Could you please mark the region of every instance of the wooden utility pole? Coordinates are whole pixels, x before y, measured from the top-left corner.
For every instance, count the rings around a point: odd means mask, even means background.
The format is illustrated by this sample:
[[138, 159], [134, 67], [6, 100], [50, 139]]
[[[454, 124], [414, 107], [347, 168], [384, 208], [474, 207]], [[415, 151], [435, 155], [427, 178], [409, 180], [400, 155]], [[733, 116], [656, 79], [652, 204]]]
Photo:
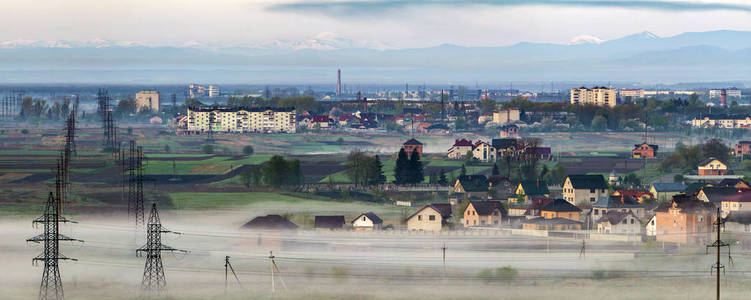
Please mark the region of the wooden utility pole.
[[275, 291], [274, 278], [274, 265], [273, 261], [274, 257], [273, 255], [273, 251], [270, 251], [270, 257], [269, 255], [270, 261], [271, 279], [271, 283], [272, 293], [276, 292]]
[[586, 248], [585, 239], [582, 239], [582, 246], [580, 252], [580, 258], [582, 258], [586, 259]]
[[716, 241], [712, 244], [706, 246], [707, 250], [711, 247], [716, 247], [716, 263], [712, 266], [712, 270], [716, 270], [716, 299], [719, 300], [720, 298], [720, 268], [725, 272], [725, 267], [721, 264], [720, 259], [721, 247], [729, 247], [729, 244], [725, 243], [721, 240], [721, 227], [724, 223], [721, 217], [720, 213], [720, 209], [718, 206], [717, 211], [716, 221], [712, 225], [716, 225], [717, 235]]
[[446, 248], [447, 250], [445, 243], [444, 243], [442, 248], [443, 266], [443, 273], [445, 277], [446, 269]]
[[224, 263], [225, 271], [225, 282], [224, 291], [225, 297], [226, 297], [228, 290], [228, 274], [229, 258], [230, 258], [229, 256], [225, 256], [225, 265]]

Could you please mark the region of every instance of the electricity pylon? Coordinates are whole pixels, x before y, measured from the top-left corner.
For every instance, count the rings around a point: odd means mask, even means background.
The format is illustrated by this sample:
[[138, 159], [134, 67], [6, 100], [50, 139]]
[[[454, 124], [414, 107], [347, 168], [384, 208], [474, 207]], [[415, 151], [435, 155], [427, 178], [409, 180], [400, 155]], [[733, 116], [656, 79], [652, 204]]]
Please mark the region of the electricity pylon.
[[156, 203], [153, 203], [147, 228], [147, 240], [146, 244], [136, 250], [138, 254], [144, 252], [146, 253], [146, 259], [141, 288], [145, 292], [154, 292], [159, 293], [166, 290], [166, 281], [161, 256], [161, 251], [176, 251], [187, 252], [162, 244], [161, 237], [162, 233], [169, 233], [170, 231], [164, 229], [161, 225]]
[[62, 163], [58, 160], [58, 167], [56, 177], [56, 189], [54, 194], [50, 191], [45, 207], [43, 215], [33, 221], [34, 224], [43, 224], [44, 228], [44, 233], [28, 239], [27, 242], [44, 243], [44, 249], [42, 253], [33, 259], [33, 262], [44, 261], [44, 268], [38, 296], [39, 300], [44, 300], [51, 299], [60, 300], [64, 299], [64, 293], [58, 264], [60, 260], [76, 260], [64, 256], [59, 253], [59, 241], [82, 241], [59, 234], [59, 223], [64, 223], [70, 221], [60, 215], [61, 197], [63, 178]]

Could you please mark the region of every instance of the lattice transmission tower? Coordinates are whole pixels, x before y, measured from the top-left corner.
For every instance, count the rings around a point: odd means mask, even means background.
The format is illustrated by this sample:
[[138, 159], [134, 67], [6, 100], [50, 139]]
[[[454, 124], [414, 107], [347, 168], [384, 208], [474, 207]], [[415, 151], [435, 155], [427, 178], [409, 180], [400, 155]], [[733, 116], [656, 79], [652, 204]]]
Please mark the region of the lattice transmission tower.
[[174, 251], [187, 252], [166, 245], [161, 242], [161, 234], [172, 232], [162, 228], [156, 203], [153, 203], [151, 208], [150, 217], [147, 226], [147, 240], [145, 245], [137, 249], [137, 254], [146, 253], [146, 261], [141, 286], [142, 291], [147, 292], [160, 293], [166, 291], [166, 281], [161, 256], [161, 251]]
[[116, 148], [120, 145], [117, 142], [117, 128], [115, 127], [110, 104], [111, 99], [106, 89], [99, 89], [97, 93], [97, 104], [98, 106], [97, 111], [99, 114], [102, 121], [103, 135], [103, 151], [108, 152], [116, 153], [120, 150]]
[[64, 293], [60, 274], [59, 265], [59, 260], [76, 260], [63, 256], [59, 251], [60, 241], [82, 241], [68, 237], [59, 233], [59, 223], [70, 222], [60, 214], [61, 203], [62, 181], [62, 162], [58, 161], [55, 186], [55, 193], [50, 192], [45, 206], [44, 214], [32, 222], [35, 224], [43, 224], [44, 229], [43, 233], [34, 237], [27, 239], [28, 242], [43, 243], [44, 251], [32, 260], [35, 263], [41, 261], [44, 263], [44, 267], [38, 297], [41, 300], [53, 299], [58, 300], [64, 299]]
[[123, 151], [124, 156], [123, 161], [124, 177], [127, 175], [128, 189], [127, 193], [128, 197], [128, 215], [134, 219], [136, 226], [144, 225], [145, 221], [144, 216], [144, 203], [143, 180], [143, 170], [144, 160], [143, 151], [141, 146], [136, 146], [135, 140], [131, 140], [129, 143], [129, 150], [127, 154]]

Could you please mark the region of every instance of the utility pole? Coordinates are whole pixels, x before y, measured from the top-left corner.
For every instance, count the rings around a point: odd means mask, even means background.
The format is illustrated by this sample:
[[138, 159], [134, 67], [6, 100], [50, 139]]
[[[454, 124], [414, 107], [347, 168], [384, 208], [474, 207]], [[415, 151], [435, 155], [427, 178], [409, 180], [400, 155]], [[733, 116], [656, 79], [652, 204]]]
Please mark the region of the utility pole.
[[583, 258], [586, 259], [586, 248], [585, 239], [582, 239], [582, 245], [581, 247], [580, 254], [579, 258]]
[[[729, 244], [725, 243], [721, 240], [721, 226], [725, 223], [722, 219], [720, 213], [720, 209], [718, 206], [717, 210], [717, 214], [715, 222], [713, 222], [713, 225], [716, 225], [717, 234], [716, 239], [714, 243], [706, 246], [707, 252], [710, 247], [716, 248], [716, 262], [711, 268], [711, 270], [716, 271], [716, 299], [719, 300], [720, 298], [720, 268], [725, 272], [725, 266], [721, 265], [720, 259], [721, 247], [728, 247], [729, 250]], [[729, 262], [733, 260], [728, 252]]]
[[231, 271], [237, 282], [240, 287], [242, 287], [241, 283], [232, 266], [229, 260], [231, 256], [225, 256], [225, 266], [224, 264], [225, 270], [225, 296], [227, 295], [228, 287], [228, 271]]
[[161, 252], [166, 251], [175, 252], [173, 251], [188, 252], [183, 250], [179, 250], [161, 243], [161, 234], [172, 232], [163, 228], [161, 224], [157, 208], [156, 203], [153, 203], [147, 228], [147, 240], [146, 244], [136, 250], [137, 255], [145, 251], [146, 255], [146, 261], [141, 286], [142, 291], [147, 292], [153, 292], [160, 293], [166, 291], [166, 279], [161, 258]]
[[55, 193], [50, 192], [45, 206], [44, 214], [32, 222], [35, 224], [43, 224], [44, 228], [44, 232], [34, 237], [27, 239], [28, 242], [43, 243], [44, 249], [42, 253], [33, 259], [33, 262], [40, 261], [44, 261], [44, 268], [38, 296], [38, 299], [43, 300], [53, 299], [60, 300], [64, 299], [64, 294], [59, 267], [59, 260], [76, 260], [64, 256], [59, 253], [59, 241], [82, 241], [59, 234], [59, 223], [71, 222], [63, 217], [60, 212], [63, 173], [61, 169], [62, 165], [61, 161], [58, 161], [55, 186], [56, 186]]
[[277, 273], [279, 278], [282, 285], [285, 290], [287, 289], [286, 285], [283, 280], [281, 276], [281, 273], [279, 269], [274, 260], [275, 256], [273, 255], [273, 251], [270, 251], [270, 257], [269, 255], [270, 261], [271, 279], [272, 293], [276, 292], [275, 291], [275, 283], [274, 276], [275, 272]]
[[443, 264], [443, 273], [445, 277], [446, 269], [446, 248], [447, 250], [445, 243], [444, 243], [442, 248]]

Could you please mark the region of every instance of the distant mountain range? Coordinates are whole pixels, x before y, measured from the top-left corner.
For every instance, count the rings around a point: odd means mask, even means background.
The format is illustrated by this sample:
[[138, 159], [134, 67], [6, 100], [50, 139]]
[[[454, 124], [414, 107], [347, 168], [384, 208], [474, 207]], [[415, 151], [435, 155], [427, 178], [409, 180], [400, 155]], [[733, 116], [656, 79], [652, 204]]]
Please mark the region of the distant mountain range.
[[305, 41], [271, 41], [256, 45], [212, 47], [194, 41], [178, 47], [155, 47], [136, 42], [117, 42], [101, 39], [86, 42], [17, 40], [0, 43], [0, 82], [115, 83], [176, 83], [192, 81], [223, 83], [317, 83], [334, 82], [336, 69], [341, 67], [345, 83], [395, 83], [407, 81], [437, 83], [447, 82], [460, 83], [514, 81], [630, 81], [653, 82], [751, 80], [751, 32], [722, 30], [718, 31], [685, 33], [670, 37], [659, 37], [647, 31], [608, 41], [585, 35], [576, 37], [567, 44], [535, 43], [522, 42], [511, 46], [493, 47], [468, 47], [446, 44], [424, 48], [399, 49], [377, 42], [357, 42], [325, 32]]

